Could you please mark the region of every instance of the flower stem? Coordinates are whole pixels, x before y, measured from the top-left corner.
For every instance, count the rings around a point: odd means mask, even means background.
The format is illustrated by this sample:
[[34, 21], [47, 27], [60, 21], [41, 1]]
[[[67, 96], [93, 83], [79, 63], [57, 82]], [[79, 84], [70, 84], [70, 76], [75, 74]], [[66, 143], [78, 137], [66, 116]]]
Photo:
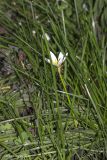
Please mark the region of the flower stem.
[[[61, 71], [61, 67], [58, 67], [58, 71], [60, 79], [64, 88], [64, 91], [67, 93], [67, 89], [63, 78], [62, 79]], [[71, 110], [71, 112], [73, 119], [75, 127], [79, 126], [78, 125], [78, 122], [75, 117], [73, 110]], [[68, 94], [67, 95], [67, 97], [69, 105], [72, 106], [70, 98]]]

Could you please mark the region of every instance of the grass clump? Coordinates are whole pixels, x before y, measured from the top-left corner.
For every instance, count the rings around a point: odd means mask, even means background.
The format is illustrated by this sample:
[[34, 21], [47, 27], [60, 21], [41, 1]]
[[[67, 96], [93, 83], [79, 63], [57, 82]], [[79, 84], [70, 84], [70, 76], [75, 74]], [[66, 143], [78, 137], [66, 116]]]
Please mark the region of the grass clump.
[[[87, 2], [75, 0], [71, 2], [70, 0], [62, 1], [34, 0], [36, 1], [25, 0], [9, 1], [5, 0], [1, 2], [0, 9], [0, 147], [0, 159], [49, 159], [68, 160], [72, 159], [83, 160], [90, 159], [95, 160], [102, 160], [107, 158], [107, 124], [107, 108], [106, 110], [107, 102], [107, 86], [106, 82], [107, 74], [106, 42], [107, 42], [106, 36], [107, 32], [105, 27], [106, 23], [106, 1], [87, 1]], [[57, 58], [61, 51], [65, 57], [67, 52], [68, 55], [65, 60], [60, 66], [60, 73], [57, 66], [53, 65], [50, 54], [50, 51], [54, 53]]]

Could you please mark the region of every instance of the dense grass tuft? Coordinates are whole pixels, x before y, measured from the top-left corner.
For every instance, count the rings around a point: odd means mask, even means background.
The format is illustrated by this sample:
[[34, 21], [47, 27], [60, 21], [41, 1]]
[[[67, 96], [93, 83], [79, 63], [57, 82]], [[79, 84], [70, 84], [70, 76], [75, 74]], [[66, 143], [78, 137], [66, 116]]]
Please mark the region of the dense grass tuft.
[[[107, 4], [106, 0], [91, 1], [67, 0], [63, 1], [53, 0], [36, 0], [32, 1], [28, 0], [23, 0], [11, 1], [5, 0], [0, 2], [0, 160], [6, 160], [27, 159], [29, 160], [36, 159], [65, 160], [106, 160], [107, 158], [107, 58], [106, 54], [107, 40], [107, 32], [106, 28], [107, 22], [106, 14], [107, 8]], [[65, 60], [59, 68], [52, 64], [52, 61], [48, 62], [51, 59], [50, 54], [51, 50], [57, 57], [61, 51], [65, 57], [67, 52], [68, 54]]]

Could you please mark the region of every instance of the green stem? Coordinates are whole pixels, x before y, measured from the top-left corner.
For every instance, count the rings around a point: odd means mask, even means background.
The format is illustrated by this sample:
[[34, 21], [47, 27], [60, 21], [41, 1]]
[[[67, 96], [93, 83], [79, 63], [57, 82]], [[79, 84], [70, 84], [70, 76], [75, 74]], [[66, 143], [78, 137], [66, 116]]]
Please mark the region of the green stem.
[[[67, 93], [67, 91], [66, 86], [61, 74], [61, 67], [58, 67], [58, 71], [59, 75], [61, 81], [65, 92]], [[74, 124], [77, 128], [78, 122], [75, 117], [74, 113], [71, 109], [71, 113], [74, 121]], [[69, 106], [72, 106], [70, 98], [68, 94], [66, 94], [68, 100]]]

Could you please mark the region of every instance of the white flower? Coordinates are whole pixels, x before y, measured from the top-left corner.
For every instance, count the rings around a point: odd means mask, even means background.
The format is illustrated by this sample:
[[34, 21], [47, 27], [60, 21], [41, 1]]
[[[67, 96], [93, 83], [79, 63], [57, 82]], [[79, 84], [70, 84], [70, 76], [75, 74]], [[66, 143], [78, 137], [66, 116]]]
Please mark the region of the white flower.
[[35, 30], [32, 30], [32, 35], [35, 36], [36, 32]]
[[50, 41], [50, 37], [46, 32], [43, 37], [42, 35], [43, 39], [44, 37], [48, 40], [46, 41]]
[[49, 63], [53, 62], [52, 63], [52, 64], [58, 67], [60, 67], [65, 60], [68, 55], [68, 54], [67, 52], [65, 57], [62, 53], [63, 52], [60, 52], [58, 58], [55, 57], [57, 56], [53, 55], [55, 54], [50, 51], [50, 54], [51, 60], [46, 58], [44, 59]]
[[45, 32], [45, 36], [48, 41], [50, 40], [50, 38], [48, 34], [46, 33]]

